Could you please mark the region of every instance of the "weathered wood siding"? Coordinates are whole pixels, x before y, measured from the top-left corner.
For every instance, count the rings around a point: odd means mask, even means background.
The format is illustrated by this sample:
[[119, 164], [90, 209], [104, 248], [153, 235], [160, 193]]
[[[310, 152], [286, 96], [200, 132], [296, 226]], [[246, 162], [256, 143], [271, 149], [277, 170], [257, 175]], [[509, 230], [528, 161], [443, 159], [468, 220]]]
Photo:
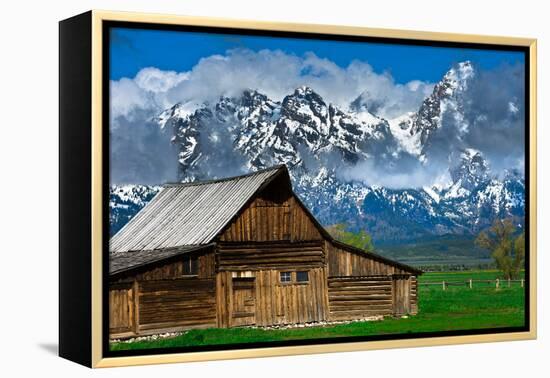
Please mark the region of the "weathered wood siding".
[[262, 270], [256, 273], [256, 296], [257, 300], [256, 317], [257, 325], [265, 326], [275, 324], [290, 324], [320, 321], [326, 320], [328, 315], [328, 306], [326, 292], [327, 289], [325, 269], [321, 268], [308, 270], [309, 282], [305, 283], [279, 283], [279, 277], [280, 271], [274, 270]]
[[392, 278], [388, 276], [376, 276], [372, 277], [332, 277], [328, 279], [328, 294], [330, 314], [329, 320], [349, 320], [378, 315], [391, 315], [393, 312], [392, 289]]
[[[235, 277], [235, 272], [225, 271], [219, 272], [217, 278], [217, 299], [218, 327], [230, 327], [242, 325], [254, 325], [265, 326], [279, 324], [290, 324], [328, 320], [328, 301], [325, 268], [316, 268], [308, 270], [308, 282], [281, 283], [279, 276], [281, 271], [290, 271], [289, 269], [279, 270], [262, 270], [249, 272], [248, 277]], [[256, 308], [252, 316], [252, 304]], [[253, 293], [251, 286], [256, 287]], [[239, 289], [244, 286], [245, 290]]]
[[393, 278], [393, 289], [394, 315], [399, 316], [403, 315], [410, 314], [411, 310], [411, 282], [410, 277], [406, 276], [398, 276]]
[[152, 281], [144, 281], [139, 284], [139, 331], [155, 330], [155, 332], [162, 330], [170, 330], [192, 328], [216, 327], [216, 312], [215, 281], [211, 279], [191, 279], [187, 279]]
[[110, 284], [109, 293], [109, 332], [111, 338], [142, 335], [193, 328], [199, 328], [216, 327], [216, 305], [215, 278], [201, 279], [195, 277], [181, 278], [175, 279], [135, 281], [126, 281]]
[[368, 253], [356, 252], [349, 251], [338, 247], [327, 241], [326, 246], [328, 265], [328, 277], [355, 276], [389, 275], [393, 274], [408, 274], [403, 270], [368, 256]]
[[255, 277], [232, 277], [232, 284], [233, 295], [232, 300], [232, 317], [231, 326], [239, 326], [252, 325], [256, 324], [256, 292]]
[[216, 304], [217, 326], [221, 328], [227, 328], [231, 326], [233, 307], [232, 273], [229, 271], [223, 271], [216, 274]]
[[418, 312], [418, 281], [416, 277], [415, 276], [411, 276], [411, 291], [410, 298], [411, 302], [410, 307], [411, 305], [410, 313], [415, 316]]
[[258, 270], [281, 269], [307, 269], [323, 267], [325, 260], [322, 242], [307, 242], [293, 243], [287, 242], [277, 243], [273, 242], [269, 243], [220, 243], [218, 247], [216, 259], [219, 271], [241, 271]]
[[233, 242], [290, 240], [291, 241], [314, 240], [322, 240], [322, 235], [314, 222], [290, 190], [284, 187], [276, 187], [277, 183], [272, 183], [241, 212], [230, 224], [220, 237], [221, 241]]
[[134, 333], [135, 329], [135, 305], [134, 286], [132, 282], [126, 282], [117, 284], [111, 286], [109, 292], [109, 306], [110, 310], [109, 315], [109, 323], [110, 333], [118, 334], [122, 335], [126, 334], [130, 335]]

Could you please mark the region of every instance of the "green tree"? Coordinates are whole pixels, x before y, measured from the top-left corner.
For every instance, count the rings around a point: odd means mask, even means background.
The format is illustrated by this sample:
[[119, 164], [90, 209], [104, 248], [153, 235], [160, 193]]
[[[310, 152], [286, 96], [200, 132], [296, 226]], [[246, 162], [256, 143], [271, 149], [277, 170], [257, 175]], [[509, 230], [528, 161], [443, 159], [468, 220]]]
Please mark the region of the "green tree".
[[342, 242], [353, 246], [370, 252], [374, 250], [374, 246], [372, 241], [372, 237], [366, 231], [362, 230], [355, 232], [347, 231], [345, 224], [335, 224], [327, 227], [327, 231], [336, 239]]
[[523, 231], [519, 236], [514, 237], [517, 231], [511, 219], [496, 220], [488, 231], [482, 231], [474, 241], [479, 247], [490, 251], [494, 259], [498, 269], [503, 273], [505, 279], [514, 279], [518, 278], [520, 272], [523, 267], [525, 255], [525, 236]]

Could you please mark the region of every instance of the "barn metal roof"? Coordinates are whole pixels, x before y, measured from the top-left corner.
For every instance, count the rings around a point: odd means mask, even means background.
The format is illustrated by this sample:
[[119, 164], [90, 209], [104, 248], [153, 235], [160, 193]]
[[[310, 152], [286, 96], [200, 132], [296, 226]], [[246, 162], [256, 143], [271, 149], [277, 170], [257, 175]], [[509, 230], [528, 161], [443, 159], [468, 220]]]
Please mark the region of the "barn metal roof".
[[287, 172], [285, 165], [281, 165], [249, 174], [225, 179], [181, 184], [167, 184], [160, 191], [148, 204], [117, 233], [110, 239], [109, 248], [111, 255], [131, 251], [147, 251], [165, 249], [186, 246], [204, 245], [210, 243], [215, 237], [231, 220], [255, 193], [266, 185], [281, 172]]

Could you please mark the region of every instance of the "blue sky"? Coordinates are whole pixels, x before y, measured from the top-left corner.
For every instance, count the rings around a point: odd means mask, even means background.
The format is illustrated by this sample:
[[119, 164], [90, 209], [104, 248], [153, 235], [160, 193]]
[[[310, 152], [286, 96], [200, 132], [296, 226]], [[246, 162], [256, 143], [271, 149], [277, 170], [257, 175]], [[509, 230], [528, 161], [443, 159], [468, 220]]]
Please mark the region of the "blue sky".
[[224, 54], [228, 49], [245, 48], [255, 51], [264, 49], [281, 50], [287, 54], [302, 56], [307, 52], [312, 52], [321, 58], [329, 59], [341, 67], [347, 67], [351, 61], [356, 60], [366, 62], [372, 66], [375, 72], [381, 73], [389, 71], [397, 83], [406, 83], [412, 80], [420, 80], [430, 82], [437, 82], [453, 63], [466, 60], [470, 60], [480, 68], [489, 70], [504, 64], [524, 63], [524, 55], [520, 52], [398, 45], [358, 42], [324, 41], [316, 40], [216, 34], [173, 31], [161, 31], [136, 29], [112, 28], [110, 51], [111, 56], [110, 69], [110, 78], [115, 81], [123, 77], [133, 78], [142, 68], [151, 67], [180, 72], [187, 71], [194, 67], [200, 59], [216, 54]]

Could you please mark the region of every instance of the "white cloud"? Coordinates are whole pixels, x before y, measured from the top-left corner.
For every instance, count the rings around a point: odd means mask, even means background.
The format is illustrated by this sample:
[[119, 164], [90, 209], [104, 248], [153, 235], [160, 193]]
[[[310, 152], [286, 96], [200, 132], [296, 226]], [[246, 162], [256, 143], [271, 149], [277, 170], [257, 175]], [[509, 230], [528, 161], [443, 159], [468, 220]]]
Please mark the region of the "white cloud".
[[519, 112], [519, 108], [518, 107], [514, 102], [510, 101], [508, 104], [508, 109], [510, 113], [515, 114]]
[[111, 123], [119, 117], [121, 116], [130, 117], [132, 112], [138, 109], [146, 109], [150, 107], [149, 97], [146, 90], [145, 91], [136, 84], [135, 80], [126, 78], [123, 78], [117, 81], [111, 81], [110, 86], [110, 90], [111, 94], [110, 99], [111, 119]]
[[433, 88], [432, 84], [416, 80], [403, 84], [397, 84], [389, 73], [376, 73], [367, 62], [353, 61], [346, 67], [340, 67], [330, 60], [319, 57], [312, 53], [307, 53], [302, 57], [276, 50], [262, 50], [257, 52], [246, 49], [229, 50], [225, 55], [214, 55], [203, 58], [188, 72], [163, 71], [153, 67], [144, 68], [133, 79], [125, 78], [112, 82], [112, 113], [115, 118], [119, 115], [128, 115], [133, 109], [146, 109], [159, 112], [175, 103], [184, 101], [203, 102], [215, 102], [220, 95], [231, 96], [239, 95], [244, 89], [255, 89], [278, 101], [301, 85], [309, 85], [327, 101], [344, 108], [348, 107], [350, 102], [362, 93], [367, 93], [374, 106], [368, 107], [384, 117], [392, 118], [408, 111], [415, 111], [425, 97]]
[[167, 98], [168, 91], [189, 77], [189, 73], [177, 73], [173, 71], [163, 71], [153, 67], [148, 67], [139, 71], [134, 79], [124, 78], [110, 82], [111, 99], [110, 100], [112, 128], [117, 126], [117, 118], [121, 116], [133, 121], [138, 114], [149, 113], [154, 114], [173, 105], [173, 101]]
[[156, 93], [165, 92], [188, 78], [189, 74], [188, 72], [179, 73], [172, 71], [163, 71], [154, 67], [148, 67], [139, 71], [135, 78], [136, 83], [142, 90], [149, 91]]
[[379, 186], [396, 189], [430, 187], [434, 185], [443, 187], [449, 184], [451, 180], [448, 170], [448, 166], [444, 163], [438, 162], [432, 162], [429, 164], [423, 164], [418, 161], [410, 161], [390, 167], [391, 166], [380, 166], [371, 160], [364, 160], [352, 167], [343, 170], [339, 173], [342, 179], [362, 182], [367, 185]]

